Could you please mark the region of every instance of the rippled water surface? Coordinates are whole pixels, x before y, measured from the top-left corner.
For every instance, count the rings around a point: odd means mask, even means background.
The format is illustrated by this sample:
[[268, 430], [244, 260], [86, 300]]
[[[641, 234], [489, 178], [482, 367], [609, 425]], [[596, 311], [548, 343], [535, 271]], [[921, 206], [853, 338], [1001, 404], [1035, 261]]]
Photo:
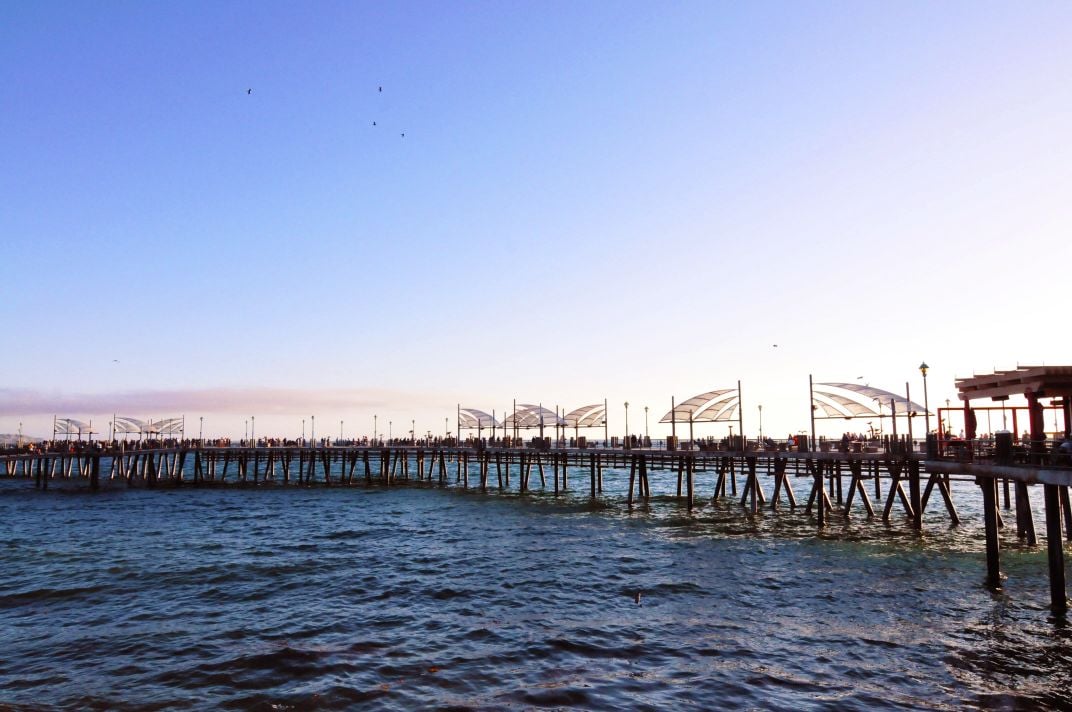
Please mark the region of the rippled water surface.
[[[609, 471], [605, 499], [592, 505], [583, 490], [566, 495], [478, 492], [437, 486], [140, 490], [115, 487], [101, 493], [36, 491], [25, 480], [0, 482], [0, 702], [16, 708], [375, 709], [572, 707], [594, 709], [686, 709], [1067, 708], [1072, 702], [1072, 631], [1049, 616], [1045, 550], [1012, 546], [1004, 552], [1005, 591], [988, 592], [974, 488], [964, 484], [956, 491], [966, 525], [951, 530], [939, 502], [932, 504], [924, 537], [856, 515], [849, 524], [839, 519], [821, 536], [803, 512], [749, 515], [732, 502], [705, 503], [690, 513], [666, 494], [628, 512], [619, 495], [624, 473]], [[651, 480], [655, 495], [672, 491], [664, 472]]]

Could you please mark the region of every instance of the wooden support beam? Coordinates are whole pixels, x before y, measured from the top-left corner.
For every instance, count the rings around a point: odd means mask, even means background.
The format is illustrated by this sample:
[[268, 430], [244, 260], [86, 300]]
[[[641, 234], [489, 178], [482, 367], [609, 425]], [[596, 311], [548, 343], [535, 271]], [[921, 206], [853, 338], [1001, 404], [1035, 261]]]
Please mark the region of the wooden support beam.
[[595, 500], [597, 491], [596, 486], [596, 456], [594, 453], [590, 455], [590, 469], [591, 491], [591, 498]]
[[[686, 495], [688, 511], [691, 511], [694, 505], [694, 476], [696, 465], [694, 456], [690, 455], [687, 459], [686, 466], [686, 482], [687, 490]], [[679, 480], [680, 482], [680, 473]]]
[[1000, 563], [1000, 549], [997, 519], [997, 483], [995, 479], [986, 477], [976, 479], [982, 490], [983, 498], [984, 522], [986, 541], [987, 575], [987, 583], [994, 588], [1000, 588], [1001, 584]]
[[637, 465], [635, 455], [631, 459], [629, 474], [627, 505], [631, 508], [633, 501], [634, 494], [633, 496], [634, 483], [636, 472], [636, 467]]
[[862, 463], [857, 460], [851, 460], [848, 462], [851, 476], [848, 495], [846, 500], [845, 509], [846, 516], [851, 513], [851, 506], [856, 492], [858, 491], [867, 513], [869, 519], [874, 517], [875, 512], [862, 481], [864, 477]]
[[1058, 485], [1043, 485], [1045, 502], [1048, 559], [1051, 595], [1051, 608], [1055, 614], [1062, 615], [1068, 610], [1068, 603], [1066, 591], [1065, 570], [1061, 520], [1062, 514]]
[[917, 530], [922, 530], [922, 515], [920, 481], [920, 470], [919, 461], [914, 459], [909, 459], [907, 464], [908, 470], [910, 499], [912, 510], [912, 527]]
[[1034, 546], [1038, 544], [1030, 503], [1028, 487], [1024, 482], [1018, 481], [1015, 484], [1015, 509], [1017, 534], [1020, 539], [1025, 539], [1029, 545]]
[[1059, 492], [1063, 513], [1063, 517], [1066, 530], [1066, 538], [1072, 542], [1072, 507], [1070, 504], [1069, 490], [1068, 486], [1060, 486]]

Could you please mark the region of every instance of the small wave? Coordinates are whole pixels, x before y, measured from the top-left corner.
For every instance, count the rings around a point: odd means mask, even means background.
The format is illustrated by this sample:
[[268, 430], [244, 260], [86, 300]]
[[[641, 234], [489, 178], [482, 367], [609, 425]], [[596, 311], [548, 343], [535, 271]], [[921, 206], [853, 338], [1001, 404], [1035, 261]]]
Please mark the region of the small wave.
[[0, 608], [52, 601], [75, 599], [106, 591], [108, 587], [100, 585], [88, 586], [62, 588], [41, 588], [12, 594], [0, 595]]
[[457, 590], [450, 588], [445, 588], [441, 589], [429, 589], [428, 594], [431, 598], [441, 601], [470, 596], [471, 592], [464, 590]]
[[364, 536], [367, 536], [372, 533], [366, 530], [350, 529], [345, 529], [337, 532], [329, 532], [325, 534], [317, 534], [315, 538], [328, 540], [329, 543], [339, 539], [358, 539]]

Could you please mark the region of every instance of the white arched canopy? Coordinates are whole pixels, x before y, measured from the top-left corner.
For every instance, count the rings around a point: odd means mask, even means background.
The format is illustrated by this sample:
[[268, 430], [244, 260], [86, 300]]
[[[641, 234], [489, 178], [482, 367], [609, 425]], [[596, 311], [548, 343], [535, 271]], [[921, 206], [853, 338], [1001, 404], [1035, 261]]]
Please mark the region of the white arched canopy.
[[84, 434], [91, 435], [92, 433], [91, 425], [82, 421], [70, 418], [59, 418], [55, 420], [54, 435], [73, 435], [80, 436]]
[[114, 433], [149, 435], [176, 435], [182, 433], [184, 426], [184, 419], [180, 417], [167, 418], [155, 421], [151, 420], [146, 421], [126, 416], [114, 416]]
[[813, 406], [820, 410], [829, 418], [880, 417], [890, 414], [891, 403], [897, 415], [922, 415], [925, 410], [924, 406], [892, 392], [867, 385], [839, 382], [815, 383], [812, 389]]
[[658, 422], [662, 423], [681, 422], [729, 422], [735, 420], [740, 401], [738, 390], [734, 388], [713, 390], [698, 395], [679, 403]]
[[505, 418], [504, 425], [507, 429], [518, 428], [532, 428], [546, 426], [565, 425], [565, 419], [560, 417], [553, 411], [539, 405], [525, 404], [518, 404], [516, 411]]
[[472, 408], [461, 408], [458, 415], [459, 427], [467, 429], [501, 428], [502, 424], [496, 420], [493, 416], [483, 411]]
[[563, 417], [564, 424], [570, 427], [579, 428], [598, 427], [604, 425], [606, 418], [606, 409], [604, 404], [600, 403], [580, 407], [575, 409]]

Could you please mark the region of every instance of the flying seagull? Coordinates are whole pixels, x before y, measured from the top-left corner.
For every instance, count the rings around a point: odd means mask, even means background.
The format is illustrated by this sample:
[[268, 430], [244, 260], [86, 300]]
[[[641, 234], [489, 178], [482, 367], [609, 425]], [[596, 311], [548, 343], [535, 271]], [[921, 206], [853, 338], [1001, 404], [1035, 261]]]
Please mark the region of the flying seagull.
[[382, 86], [379, 86], [378, 89], [378, 91], [382, 93]]
[[377, 124], [376, 121], [373, 121], [372, 124], [374, 126], [378, 125]]
[[405, 133], [401, 133], [401, 138], [405, 138]]
[[252, 94], [252, 90], [253, 89], [249, 88], [247, 90], [247, 95], [251, 95]]

